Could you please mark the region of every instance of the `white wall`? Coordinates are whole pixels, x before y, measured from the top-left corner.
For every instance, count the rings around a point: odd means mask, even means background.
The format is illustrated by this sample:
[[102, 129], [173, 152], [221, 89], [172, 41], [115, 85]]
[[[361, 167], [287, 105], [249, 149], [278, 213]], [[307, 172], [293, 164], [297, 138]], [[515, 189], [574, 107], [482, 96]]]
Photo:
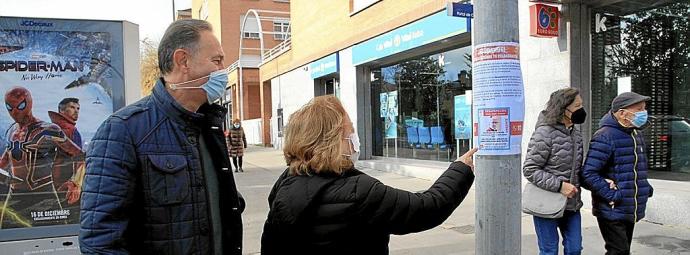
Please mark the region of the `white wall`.
[[290, 115], [314, 98], [314, 82], [306, 65], [286, 73], [271, 80], [271, 87], [272, 109], [273, 116], [271, 120], [271, 135], [272, 143], [276, 149], [282, 149], [282, 137], [278, 137], [277, 113], [277, 109], [282, 107], [284, 119], [282, 124], [287, 125]]
[[570, 81], [570, 58], [567, 40], [571, 39], [568, 33], [568, 24], [564, 22], [560, 22], [560, 27], [561, 33], [567, 33], [559, 38], [541, 38], [529, 36], [529, 25], [530, 20], [529, 7], [535, 3], [528, 0], [519, 0], [519, 7], [520, 53], [522, 72], [525, 91], [525, 114], [523, 138], [522, 144], [523, 158], [526, 153], [527, 145], [535, 127], [539, 112], [542, 111], [552, 92], [559, 89], [571, 86]]
[[[287, 125], [290, 115], [314, 98], [314, 81], [311, 77], [311, 73], [307, 64], [277, 77], [271, 80], [272, 109], [271, 128], [271, 141], [275, 149], [282, 150], [282, 137], [278, 137], [278, 132], [277, 109], [282, 107], [284, 119], [282, 124]], [[356, 129], [357, 125], [356, 70], [356, 67], [352, 65], [352, 50], [349, 48], [339, 52], [340, 78], [340, 99]]]
[[352, 122], [356, 131], [357, 128], [357, 116], [358, 108], [357, 110], [356, 71], [356, 66], [352, 66], [352, 48], [350, 47], [339, 52], [340, 70], [340, 99]]
[[137, 101], [142, 98], [141, 83], [140, 75], [141, 76], [139, 65], [140, 67], [139, 34], [139, 25], [130, 22], [124, 21], [122, 22], [123, 28], [123, 45], [125, 88], [125, 105], [128, 105]]
[[263, 121], [259, 118], [260, 119], [256, 119], [246, 120], [242, 121], [242, 127], [245, 133], [246, 141], [247, 139], [247, 144], [250, 145], [262, 144], [262, 138], [261, 134], [262, 126], [261, 128], [262, 122]]

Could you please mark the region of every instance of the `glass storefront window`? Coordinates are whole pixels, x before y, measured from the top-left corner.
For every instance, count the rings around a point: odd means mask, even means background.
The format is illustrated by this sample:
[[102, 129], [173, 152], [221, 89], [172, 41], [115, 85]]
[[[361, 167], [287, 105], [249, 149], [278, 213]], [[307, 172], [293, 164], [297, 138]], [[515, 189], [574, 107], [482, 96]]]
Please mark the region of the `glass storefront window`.
[[471, 134], [470, 107], [471, 89], [471, 47], [465, 47], [441, 53], [419, 57], [387, 66], [372, 68], [371, 77], [373, 129], [373, 155], [377, 156], [445, 161], [453, 161], [456, 157], [458, 150], [462, 153], [468, 150]]
[[651, 117], [649, 126], [644, 130], [645, 135], [650, 169], [669, 172], [690, 173], [690, 115], [690, 18], [690, 1], [682, 1], [665, 6], [622, 16], [594, 10], [594, 13], [607, 17], [606, 31], [592, 29], [592, 109], [593, 113], [592, 130], [598, 129], [598, 119], [608, 111], [611, 100], [619, 93], [631, 91], [652, 97], [651, 101], [646, 105]]

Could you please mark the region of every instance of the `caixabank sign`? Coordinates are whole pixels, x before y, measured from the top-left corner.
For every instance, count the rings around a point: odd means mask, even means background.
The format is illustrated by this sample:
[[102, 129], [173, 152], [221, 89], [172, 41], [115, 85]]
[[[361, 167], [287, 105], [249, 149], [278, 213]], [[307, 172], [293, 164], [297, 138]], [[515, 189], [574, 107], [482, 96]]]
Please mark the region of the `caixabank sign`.
[[560, 15], [558, 7], [548, 5], [540, 4], [535, 4], [530, 7], [530, 36], [541, 37], [557, 37], [559, 34], [559, 21]]

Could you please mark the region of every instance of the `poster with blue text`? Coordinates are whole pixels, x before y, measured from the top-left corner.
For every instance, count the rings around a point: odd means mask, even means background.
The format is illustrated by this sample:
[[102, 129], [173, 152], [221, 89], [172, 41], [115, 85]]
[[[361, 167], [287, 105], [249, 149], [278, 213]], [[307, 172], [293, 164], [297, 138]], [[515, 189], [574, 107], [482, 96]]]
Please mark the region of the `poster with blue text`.
[[397, 121], [398, 113], [398, 91], [391, 91], [393, 92], [388, 92], [386, 97], [387, 101], [386, 105], [387, 107], [385, 115], [385, 139], [394, 139], [398, 137], [398, 130], [397, 132], [398, 125]]
[[467, 140], [471, 138], [472, 131], [471, 118], [471, 107], [470, 100], [467, 100], [467, 95], [458, 95], [454, 97], [455, 116], [454, 121], [455, 139]]

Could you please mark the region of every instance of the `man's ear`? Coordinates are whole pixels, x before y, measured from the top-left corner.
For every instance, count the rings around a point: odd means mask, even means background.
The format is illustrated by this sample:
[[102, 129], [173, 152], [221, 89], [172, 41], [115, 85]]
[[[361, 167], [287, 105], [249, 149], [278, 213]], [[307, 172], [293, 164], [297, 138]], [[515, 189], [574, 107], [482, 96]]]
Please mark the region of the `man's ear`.
[[177, 68], [184, 73], [187, 73], [189, 70], [189, 64], [190, 56], [186, 50], [182, 49], [176, 49], [173, 53], [173, 60], [174, 64], [173, 69]]
[[622, 110], [623, 109], [619, 109], [616, 113], [613, 114], [621, 118], [625, 118], [627, 114], [627, 112]]

